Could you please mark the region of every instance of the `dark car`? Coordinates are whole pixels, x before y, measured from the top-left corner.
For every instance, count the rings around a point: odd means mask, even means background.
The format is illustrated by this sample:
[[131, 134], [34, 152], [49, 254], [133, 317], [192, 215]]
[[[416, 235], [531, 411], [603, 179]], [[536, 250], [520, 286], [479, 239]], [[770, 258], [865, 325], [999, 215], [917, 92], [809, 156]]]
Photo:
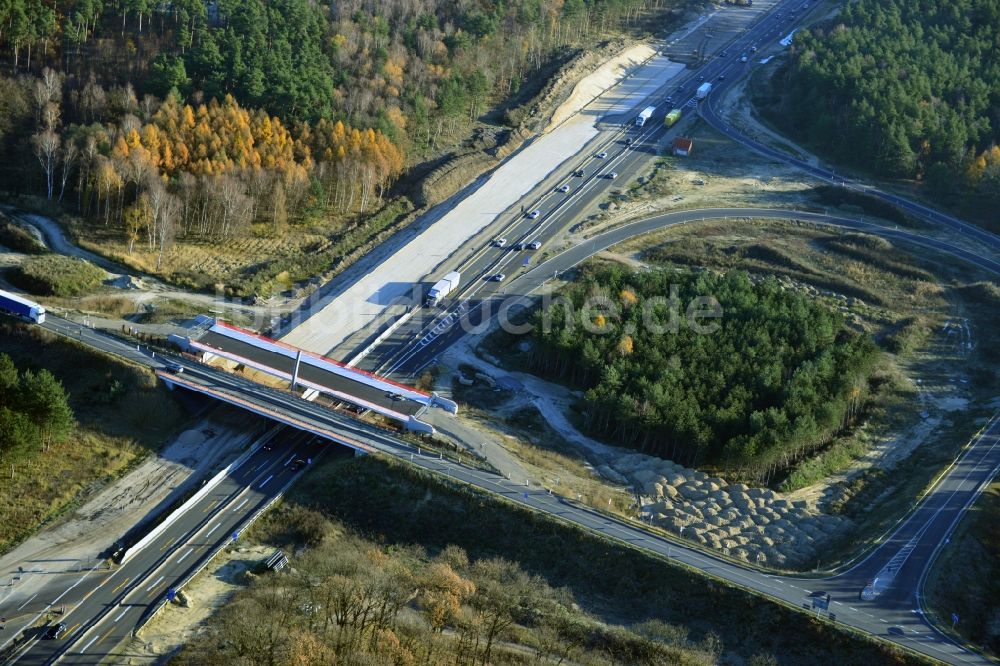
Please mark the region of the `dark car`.
[[261, 448], [265, 451], [270, 451], [274, 450], [275, 446], [274, 440], [272, 439], [267, 440]]
[[45, 631], [44, 637], [49, 640], [56, 640], [62, 638], [65, 634], [67, 630], [67, 625], [63, 621], [54, 625], [48, 626]]
[[292, 462], [290, 467], [290, 471], [296, 472], [304, 468], [307, 464], [305, 460], [301, 458], [297, 458]]
[[170, 362], [166, 362], [164, 367], [167, 371], [175, 374], [179, 374], [184, 371], [184, 367], [176, 363]]

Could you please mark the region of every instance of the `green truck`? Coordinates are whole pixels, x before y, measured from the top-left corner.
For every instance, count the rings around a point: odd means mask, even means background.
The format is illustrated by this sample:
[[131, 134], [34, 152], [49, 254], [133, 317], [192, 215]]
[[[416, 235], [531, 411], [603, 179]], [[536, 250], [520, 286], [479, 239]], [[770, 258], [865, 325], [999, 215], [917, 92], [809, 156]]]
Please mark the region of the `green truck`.
[[664, 122], [665, 126], [669, 128], [677, 122], [680, 118], [682, 113], [681, 109], [672, 109], [666, 116]]

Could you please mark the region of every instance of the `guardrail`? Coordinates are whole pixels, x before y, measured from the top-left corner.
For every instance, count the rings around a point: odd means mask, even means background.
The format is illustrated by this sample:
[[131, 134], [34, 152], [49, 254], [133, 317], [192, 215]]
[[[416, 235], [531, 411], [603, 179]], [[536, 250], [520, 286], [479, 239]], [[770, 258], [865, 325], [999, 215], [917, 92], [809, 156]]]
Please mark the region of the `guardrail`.
[[122, 556], [119, 564], [123, 564], [153, 541], [180, 517], [212, 490], [229, 474], [241, 465], [258, 450], [262, 443], [275, 435], [276, 428], [259, 440], [257, 445], [251, 447], [210, 479], [186, 501], [155, 527], [145, 536], [126, 550]]
[[[276, 495], [244, 522], [242, 527], [237, 529], [234, 536], [238, 537], [266, 511], [281, 498], [291, 485], [298, 479], [294, 474], [279, 491]], [[173, 589], [179, 591], [208, 566], [231, 542], [227, 540], [222, 542], [208, 557], [204, 558], [202, 563], [177, 582]], [[132, 632], [133, 638], [147, 624], [169, 603], [169, 599], [165, 597], [149, 608], [144, 615], [140, 617]]]

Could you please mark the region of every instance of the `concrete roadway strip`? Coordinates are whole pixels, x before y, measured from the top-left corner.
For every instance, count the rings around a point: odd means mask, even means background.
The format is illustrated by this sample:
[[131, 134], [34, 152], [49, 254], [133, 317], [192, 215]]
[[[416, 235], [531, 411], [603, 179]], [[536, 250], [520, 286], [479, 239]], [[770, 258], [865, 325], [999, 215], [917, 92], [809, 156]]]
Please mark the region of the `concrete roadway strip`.
[[[275, 459], [268, 469], [262, 472], [241, 490], [229, 501], [217, 509], [216, 515], [225, 512], [237, 499], [258, 482], [260, 478], [278, 463], [281, 459]], [[171, 558], [176, 552], [176, 547], [166, 554], [149, 572], [143, 579], [147, 580], [170, 563], [171, 565]], [[184, 545], [188, 545], [192, 541], [197, 538], [199, 533], [205, 529], [211, 521], [205, 519], [193, 532], [189, 532], [183, 540]], [[117, 606], [123, 606], [128, 596], [135, 593], [141, 586], [144, 581], [136, 579], [123, 594]], [[110, 606], [108, 610], [95, 617], [90, 625], [74, 642], [78, 642], [93, 629], [114, 606]], [[161, 575], [154, 583], [145, 589], [146, 594], [163, 581], [166, 575]], [[61, 654], [66, 654], [73, 645], [69, 643]], [[209, 533], [213, 532], [222, 523], [217, 523]], [[79, 651], [86, 651], [92, 641]], [[240, 506], [244, 505], [249, 500], [244, 500]]]

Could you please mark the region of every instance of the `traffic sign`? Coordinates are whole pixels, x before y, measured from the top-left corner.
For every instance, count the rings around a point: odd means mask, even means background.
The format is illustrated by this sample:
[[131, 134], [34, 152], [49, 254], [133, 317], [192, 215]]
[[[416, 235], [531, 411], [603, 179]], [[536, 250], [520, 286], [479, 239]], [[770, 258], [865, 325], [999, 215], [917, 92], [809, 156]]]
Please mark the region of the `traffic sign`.
[[238, 541], [239, 532], [233, 532], [232, 535], [232, 540], [234, 543]]
[[173, 601], [176, 597], [176, 590], [173, 588], [168, 588], [166, 595], [168, 601]]

